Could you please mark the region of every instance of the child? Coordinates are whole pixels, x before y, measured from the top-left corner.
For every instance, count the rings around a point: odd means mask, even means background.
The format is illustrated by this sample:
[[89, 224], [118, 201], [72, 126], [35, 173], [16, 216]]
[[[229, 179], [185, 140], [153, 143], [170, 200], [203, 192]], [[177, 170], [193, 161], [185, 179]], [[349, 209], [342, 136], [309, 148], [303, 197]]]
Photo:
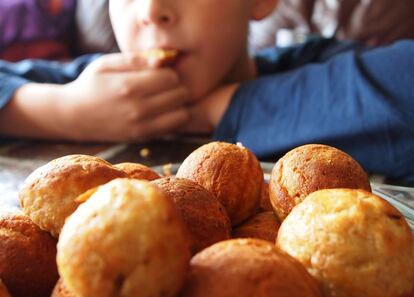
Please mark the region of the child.
[[[55, 63], [29, 62], [13, 65], [3, 63], [1, 77], [4, 87], [1, 91], [4, 108], [0, 115], [0, 133], [26, 137], [57, 138], [84, 140], [116, 141], [121, 140], [143, 140], [174, 131], [188, 121], [189, 115], [187, 107], [188, 103], [202, 97], [222, 83], [242, 80], [252, 77], [252, 70], [247, 52], [247, 31], [249, 18], [262, 19], [273, 9], [276, 0], [243, 1], [237, 0], [198, 0], [194, 1], [174, 0], [117, 1], [110, 2], [110, 11], [113, 26], [122, 54], [111, 54], [102, 56], [91, 63], [95, 57], [85, 56], [65, 67]], [[178, 50], [177, 62], [171, 68], [150, 66], [138, 53], [155, 48]], [[80, 77], [76, 76], [89, 64]]]
[[[110, 9], [113, 26], [122, 54], [82, 57], [68, 65], [32, 61], [0, 65], [0, 101], [5, 106], [0, 113], [0, 133], [19, 136], [84, 140], [139, 141], [176, 131], [180, 128], [195, 132], [215, 130], [215, 138], [230, 141], [240, 141], [261, 157], [273, 156], [300, 144], [313, 142], [331, 144], [348, 152], [360, 162], [367, 170], [409, 180], [414, 178], [414, 131], [413, 93], [414, 41], [400, 42], [388, 48], [365, 51], [350, 43], [339, 44], [332, 40], [311, 41], [300, 47], [286, 50], [271, 49], [253, 61], [247, 54], [248, 19], [261, 19], [273, 10], [276, 0], [145, 0], [141, 1], [111, 0]], [[174, 64], [164, 67], [145, 61], [139, 53], [154, 48], [177, 50], [178, 57]], [[77, 76], [87, 66], [86, 71]]]
[[[345, 151], [358, 160], [368, 172], [380, 173], [391, 179], [404, 180], [410, 185], [414, 185], [414, 103], [414, 41], [408, 40], [395, 43], [391, 46], [369, 50], [351, 50], [342, 42], [340, 47], [324, 45], [319, 41], [291, 49], [281, 54], [277, 48], [268, 50], [256, 58], [260, 78], [244, 83], [221, 87], [191, 107], [193, 118], [199, 123], [189, 123], [189, 127], [204, 126], [215, 127], [214, 138], [234, 142], [241, 142], [263, 158], [272, 157], [276, 154], [306, 143], [322, 143], [332, 145]], [[344, 53], [331, 56], [333, 48]], [[323, 61], [320, 63], [307, 63], [307, 61]], [[282, 71], [272, 75], [265, 75], [277, 71]]]

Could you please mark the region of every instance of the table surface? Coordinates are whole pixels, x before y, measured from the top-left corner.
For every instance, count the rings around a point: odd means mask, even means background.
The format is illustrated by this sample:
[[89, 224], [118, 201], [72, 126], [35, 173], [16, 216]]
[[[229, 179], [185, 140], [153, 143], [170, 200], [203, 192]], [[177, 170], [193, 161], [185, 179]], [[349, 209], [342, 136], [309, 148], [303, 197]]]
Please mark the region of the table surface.
[[[59, 142], [37, 141], [7, 140], [0, 140], [0, 205], [18, 205], [18, 192], [22, 184], [28, 175], [37, 168], [56, 158], [72, 154], [84, 154], [98, 156], [114, 164], [124, 162], [136, 162], [151, 166], [161, 165], [171, 163], [181, 162], [195, 149], [209, 141], [209, 139], [204, 137], [193, 137], [184, 139], [167, 139], [141, 144], [127, 144], [123, 143], [117, 144]], [[148, 156], [142, 152], [149, 152]]]
[[[172, 138], [154, 141], [149, 143], [133, 144], [120, 143], [116, 144], [110, 143], [82, 143], [66, 142], [32, 141], [0, 139], [0, 206], [18, 206], [18, 192], [22, 184], [28, 175], [37, 168], [56, 158], [72, 154], [85, 154], [100, 157], [114, 164], [124, 162], [135, 162], [144, 164], [151, 167], [165, 164], [182, 162], [192, 151], [211, 140], [206, 137], [191, 137], [189, 138]], [[408, 206], [407, 211], [413, 214], [413, 231], [414, 229], [414, 188], [400, 188], [384, 184], [383, 180], [377, 181], [372, 179], [375, 193], [388, 196], [403, 203], [402, 207]], [[261, 160], [266, 161], [276, 162], [276, 157], [272, 160]], [[150, 154], [142, 154], [143, 150]]]

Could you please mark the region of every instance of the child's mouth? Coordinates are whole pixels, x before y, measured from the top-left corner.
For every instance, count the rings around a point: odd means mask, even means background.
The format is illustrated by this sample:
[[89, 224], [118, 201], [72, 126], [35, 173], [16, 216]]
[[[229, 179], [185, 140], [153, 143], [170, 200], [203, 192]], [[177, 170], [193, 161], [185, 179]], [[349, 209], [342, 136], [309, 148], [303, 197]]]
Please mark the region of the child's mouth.
[[182, 52], [178, 50], [174, 49], [153, 48], [140, 53], [141, 56], [150, 61], [156, 62], [154, 63], [162, 67], [167, 66], [172, 66], [179, 60], [182, 55]]
[[177, 51], [177, 53], [175, 57], [171, 62], [169, 65], [170, 66], [175, 69], [178, 68], [178, 67], [186, 57], [187, 57], [188, 53], [184, 51]]

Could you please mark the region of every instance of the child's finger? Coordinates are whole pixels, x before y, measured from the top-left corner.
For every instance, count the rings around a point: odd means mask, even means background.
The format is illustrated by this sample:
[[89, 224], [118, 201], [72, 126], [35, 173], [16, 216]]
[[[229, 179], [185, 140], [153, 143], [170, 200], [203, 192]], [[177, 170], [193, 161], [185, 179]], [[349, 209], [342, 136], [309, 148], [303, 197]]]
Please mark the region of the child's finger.
[[188, 89], [182, 86], [180, 86], [175, 88], [162, 92], [154, 96], [148, 97], [138, 103], [140, 110], [142, 110], [145, 115], [145, 118], [155, 117], [162, 114], [184, 106], [188, 105], [190, 98], [190, 93]]
[[130, 54], [114, 53], [112, 54], [107, 54], [102, 56], [94, 62], [98, 70], [102, 72], [125, 71], [134, 71], [148, 69], [153, 68], [157, 68], [157, 65], [153, 62], [139, 54]]
[[179, 83], [179, 78], [177, 74], [173, 71], [166, 68], [160, 69], [153, 69], [135, 72], [123, 73], [123, 82], [119, 80], [122, 84], [119, 89], [125, 89], [125, 95], [133, 97], [133, 96], [144, 97], [160, 93], [173, 88], [177, 87]]
[[139, 137], [146, 140], [156, 138], [160, 136], [165, 135], [169, 133], [177, 130], [189, 121], [190, 117], [188, 109], [184, 108], [179, 108], [167, 113], [165, 113], [151, 120], [141, 124], [139, 130], [140, 128], [141, 135], [137, 137]]

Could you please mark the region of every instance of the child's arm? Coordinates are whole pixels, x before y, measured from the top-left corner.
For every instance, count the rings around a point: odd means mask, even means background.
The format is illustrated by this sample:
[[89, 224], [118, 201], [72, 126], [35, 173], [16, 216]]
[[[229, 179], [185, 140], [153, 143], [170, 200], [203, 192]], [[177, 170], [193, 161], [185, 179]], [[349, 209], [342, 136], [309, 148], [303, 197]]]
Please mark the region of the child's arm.
[[74, 81], [63, 85], [51, 84], [29, 83], [23, 85], [14, 92], [11, 100], [0, 112], [0, 133], [4, 135], [81, 140], [114, 141], [139, 141], [158, 136], [174, 130], [188, 119], [188, 112], [184, 107], [189, 95], [187, 89], [181, 85], [176, 74], [172, 70], [165, 68], [158, 68], [158, 65], [150, 65], [139, 56], [130, 56], [119, 54], [110, 54], [99, 58], [89, 65], [85, 71]]

